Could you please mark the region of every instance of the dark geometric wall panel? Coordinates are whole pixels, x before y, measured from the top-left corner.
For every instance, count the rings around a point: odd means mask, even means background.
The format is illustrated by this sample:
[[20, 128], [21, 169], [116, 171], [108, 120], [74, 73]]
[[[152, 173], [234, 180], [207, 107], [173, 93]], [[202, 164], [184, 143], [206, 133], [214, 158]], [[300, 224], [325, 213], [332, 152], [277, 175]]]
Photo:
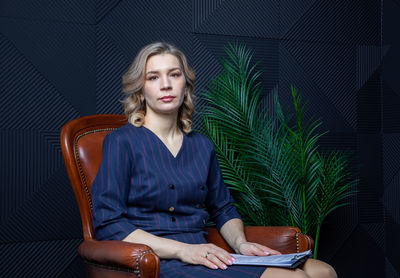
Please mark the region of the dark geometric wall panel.
[[[309, 55], [312, 55], [312, 49], [307, 49], [304, 44], [296, 42], [294, 46], [290, 46], [291, 42], [287, 41], [282, 41], [280, 45], [280, 74], [279, 93], [281, 100], [288, 104], [292, 104], [292, 98], [290, 94], [290, 84], [296, 87], [307, 102], [307, 109], [308, 116], [315, 116], [323, 121], [325, 130], [332, 132], [350, 132], [354, 129], [348, 120], [341, 113], [341, 107], [333, 104], [318, 82], [319, 77], [315, 72], [314, 68], [323, 69], [327, 65], [318, 61], [317, 65], [307, 66], [298, 57], [297, 52], [302, 52], [309, 51]], [[335, 79], [336, 83], [343, 88], [342, 94], [346, 95], [348, 92], [344, 85], [341, 85], [342, 79]], [[336, 88], [335, 84], [334, 86], [325, 88], [330, 92], [334, 93]], [[317, 76], [317, 81], [311, 75], [314, 70], [314, 76]], [[310, 74], [307, 70], [311, 67]], [[287, 47], [291, 49], [291, 53]], [[319, 80], [320, 83], [324, 81]]]
[[123, 112], [121, 103], [120, 101], [123, 97], [122, 93], [121, 77], [125, 72], [129, 66], [130, 62], [110, 40], [99, 30], [96, 37], [96, 58], [97, 56], [96, 65], [96, 112], [100, 114], [109, 113], [121, 114]]
[[385, 218], [386, 262], [386, 271], [387, 277], [400, 277], [400, 262], [398, 252], [400, 245], [400, 240], [399, 236], [400, 232], [400, 165], [400, 98], [399, 72], [400, 54], [400, 38], [398, 34], [398, 27], [400, 23], [400, 2], [397, 0], [385, 0], [383, 3], [383, 35], [382, 42], [384, 51], [382, 73], [382, 89], [383, 93], [382, 98], [382, 102], [383, 158], [383, 173], [384, 189], [383, 198]]
[[393, 178], [391, 182], [386, 185], [384, 194], [383, 199], [385, 206], [385, 210], [387, 218], [388, 217], [397, 223], [400, 223], [400, 208], [398, 200], [400, 196], [400, 182], [399, 184], [400, 178], [400, 170], [399, 168], [397, 173]]
[[42, 241], [9, 243], [0, 243], [0, 248], [3, 252], [0, 252], [0, 260], [2, 263], [2, 270], [1, 277], [56, 277], [65, 270], [76, 257], [76, 250], [81, 240], [77, 239], [73, 240]]
[[373, 134], [380, 133], [382, 125], [382, 104], [381, 106], [382, 97], [381, 86], [382, 88], [381, 75], [381, 71], [377, 69], [368, 79], [358, 90], [357, 111], [358, 116], [357, 121], [357, 132], [367, 134], [365, 133]]
[[[376, 36], [381, 33], [381, 16], [381, 1], [344, 0], [339, 2], [335, 1], [313, 1], [312, 5], [307, 11], [302, 13], [302, 15], [293, 27], [286, 32], [282, 34], [282, 38], [290, 40], [296, 40], [318, 42], [329, 42], [335, 44], [351, 44], [376, 45], [380, 45], [380, 36]], [[297, 11], [293, 6], [293, 12]]]
[[[374, 239], [370, 235], [363, 227], [359, 226], [353, 232], [343, 245], [341, 245], [338, 252], [336, 252], [334, 258], [331, 260], [333, 265], [335, 265], [338, 273], [338, 277], [386, 277], [384, 272], [385, 266], [384, 251], [376, 244]], [[371, 259], [374, 263], [368, 263]], [[360, 252], [359, 250], [364, 250], [364, 252]]]
[[283, 41], [282, 46], [286, 48], [291, 55], [302, 68], [309, 79], [313, 81], [320, 90], [320, 93], [326, 97], [340, 113], [346, 122], [354, 129], [356, 125], [356, 96], [355, 85], [355, 74], [354, 70], [355, 64], [355, 53], [353, 47], [318, 43], [311, 43], [287, 41]]
[[380, 46], [368, 45], [361, 45], [357, 47], [357, 89], [360, 89], [368, 80], [375, 72], [380, 66], [382, 62], [382, 50]]
[[[203, 88], [205, 88], [209, 80], [214, 76], [216, 76], [221, 69], [221, 66], [218, 59], [215, 55], [212, 50], [209, 49], [209, 42], [214, 40], [217, 36], [205, 35], [198, 34], [194, 39], [192, 51], [193, 58], [192, 61], [196, 66], [195, 72], [196, 74], [196, 94], [199, 94]], [[202, 100], [198, 98], [197, 98], [196, 100]], [[211, 49], [215, 48], [211, 46]]]
[[386, 277], [397, 278], [399, 278], [400, 276], [393, 265], [392, 264], [387, 258], [386, 260]]
[[384, 161], [383, 165], [384, 171], [384, 191], [383, 200], [385, 208], [386, 257], [387, 256], [386, 270], [388, 275], [392, 275], [387, 277], [399, 277], [400, 264], [398, 258], [398, 248], [400, 248], [400, 241], [398, 236], [400, 232], [400, 208], [399, 204], [400, 194], [400, 166], [399, 162], [400, 148], [400, 133], [392, 133], [390, 134], [384, 134], [383, 139], [383, 149]]
[[[201, 42], [203, 47], [215, 58], [215, 62], [219, 64], [219, 57], [224, 56], [224, 47], [228, 47], [228, 44], [238, 42], [244, 43], [253, 50], [259, 49], [254, 54], [253, 61], [260, 61], [257, 69], [263, 72], [262, 76], [260, 80], [263, 84], [264, 94], [269, 94], [273, 88], [277, 85], [279, 78], [279, 73], [278, 69], [279, 65], [279, 45], [278, 41], [270, 39], [239, 37], [225, 37], [216, 35], [202, 34], [196, 34], [196, 38]], [[199, 75], [199, 79], [208, 82], [212, 76], [208, 72], [207, 76]], [[209, 66], [209, 65], [203, 64], [205, 72]], [[194, 68], [197, 72], [197, 67]]]
[[[23, 21], [25, 20], [38, 22], [45, 20], [49, 22], [63, 22], [83, 24], [94, 24], [95, 22], [96, 10], [94, 9], [96, 0], [81, 1], [79, 0], [59, 0], [55, 1], [41, 0], [30, 1], [16, 0], [2, 0], [0, 3], [0, 16], [12, 19], [17, 19]], [[111, 4], [114, 1], [108, 0]]]
[[38, 129], [53, 130], [62, 125], [66, 120], [74, 118], [79, 115], [77, 111], [43, 74], [26, 58], [24, 54], [15, 47], [7, 38], [0, 34], [0, 72], [0, 76], [2, 83], [0, 90], [2, 97], [0, 113], [1, 118], [0, 127], [3, 129]]
[[384, 26], [383, 33], [383, 46], [386, 51], [383, 60], [383, 97], [382, 101], [383, 107], [383, 129], [384, 133], [400, 133], [400, 85], [399, 80], [400, 48], [400, 38], [398, 34], [398, 27], [400, 23], [400, 2], [396, 0], [386, 0], [383, 5], [384, 9], [384, 13], [383, 22]]
[[[398, 204], [400, 199], [400, 138], [400, 89], [398, 74], [400, 40], [398, 34], [400, 4], [399, 0], [351, 0], [335, 1], [297, 0], [249, 1], [229, 0], [157, 0], [141, 1], [119, 0], [77, 0], [43, 1], [3, 0], [0, 4], [0, 143], [1, 182], [0, 193], [0, 263], [8, 266], [0, 277], [85, 277], [84, 265], [75, 252], [82, 238], [79, 213], [60, 153], [59, 132], [64, 123], [79, 116], [100, 113], [122, 113], [121, 77], [139, 50], [150, 42], [162, 40], [174, 43], [185, 52], [196, 73], [196, 102], [198, 109], [202, 104], [202, 93], [207, 84], [221, 69], [219, 59], [228, 43], [242, 42], [254, 51], [254, 61], [260, 61], [257, 69], [262, 70], [263, 97], [262, 104], [271, 107], [273, 89], [278, 87], [281, 104], [288, 109], [292, 109], [290, 85], [296, 86], [307, 106], [307, 118], [314, 117], [322, 121], [321, 131], [330, 131], [318, 142], [322, 151], [342, 150], [352, 155], [350, 165], [358, 178], [357, 195], [347, 200], [349, 204], [331, 214], [322, 227], [319, 256], [334, 266], [340, 277], [385, 277], [399, 277], [400, 263], [396, 256], [400, 246], [400, 213]], [[195, 126], [201, 126], [195, 115]]]
[[96, 24], [97, 24], [103, 20], [103, 18], [107, 17], [110, 12], [119, 5], [122, 0], [97, 0], [95, 1], [96, 9], [95, 7], [96, 15]]
[[200, 27], [202, 23], [206, 21], [209, 16], [224, 3], [225, 0], [201, 0], [197, 1], [193, 1], [193, 30], [195, 30], [199, 27]]
[[[382, 202], [383, 186], [382, 165], [376, 162], [382, 161], [382, 142], [381, 135], [367, 134], [358, 134], [358, 153], [360, 169], [359, 171], [360, 175], [360, 182], [358, 190], [359, 214], [361, 224], [362, 223], [378, 223], [383, 221], [383, 206]], [[375, 146], [372, 149], [371, 146]]]
[[[347, 245], [355, 244], [349, 240], [353, 237], [355, 232], [357, 234], [358, 223], [357, 202], [354, 197], [347, 201], [352, 205], [339, 209], [333, 214], [327, 217], [327, 218], [321, 229], [321, 236], [320, 240], [323, 247], [319, 248], [319, 258], [320, 258], [326, 261], [333, 262], [333, 267], [340, 267], [341, 263], [339, 263], [334, 258], [338, 256], [340, 257], [343, 252], [347, 252]], [[339, 262], [342, 260], [346, 260], [350, 255], [346, 255], [340, 258]], [[338, 271], [338, 275], [343, 275], [346, 272]]]
[[191, 14], [191, 1], [160, 1], [152, 0], [150, 1], [123, 1], [117, 6], [105, 17], [99, 23], [99, 28], [122, 52], [131, 62], [139, 49], [143, 47], [144, 45], [157, 40], [162, 40], [171, 41], [180, 46], [186, 52], [190, 51], [191, 35], [191, 19], [189, 15]]
[[86, 278], [87, 276], [86, 272], [82, 270], [86, 268], [85, 267], [84, 262], [77, 256], [74, 257], [76, 258], [72, 261], [70, 263], [61, 273], [60, 271], [57, 277], [64, 278], [72, 278], [70, 277], [79, 278]]
[[[40, 188], [54, 173], [58, 169], [64, 167], [59, 145], [59, 133], [55, 131], [51, 133], [42, 131], [12, 130], [0, 131], [1, 145], [1, 154], [0, 159], [2, 168], [4, 172], [1, 176], [1, 195], [4, 200], [0, 202], [1, 212], [1, 223], [5, 223], [12, 220], [13, 216], [24, 202], [30, 199]], [[2, 225], [0, 231], [6, 227]], [[0, 241], [7, 239], [1, 238]], [[20, 212], [24, 213], [24, 209]]]
[[210, 0], [202, 0], [198, 1], [194, 1], [194, 33], [204, 33], [225, 35], [240, 36], [262, 37], [267, 38], [275, 38], [279, 37], [280, 30], [279, 25], [279, 0], [270, 1], [254, 0], [245, 2], [238, 0], [225, 0], [210, 6]]
[[386, 248], [385, 252], [387, 261], [387, 267], [391, 271], [387, 273], [387, 277], [396, 277], [400, 276], [400, 261], [398, 255], [398, 251], [400, 247], [400, 240], [397, 238], [400, 233], [400, 226], [397, 221], [391, 218], [390, 215], [385, 215], [385, 232]]
[[[71, 238], [80, 238], [81, 234], [81, 223], [76, 217], [79, 213], [73, 194], [72, 189], [69, 185], [65, 170], [61, 168], [49, 178], [34, 192], [20, 204], [15, 212], [9, 214], [7, 219], [3, 220], [0, 230], [1, 242], [43, 241]], [[52, 225], [52, 222], [57, 223], [57, 225]], [[28, 231], [25, 227], [29, 227]]]
[[371, 237], [380, 249], [380, 251], [381, 253], [384, 249], [385, 251], [385, 236], [384, 223], [372, 223], [370, 224], [364, 224], [361, 226]]
[[281, 38], [291, 29], [294, 28], [294, 25], [298, 25], [301, 20], [301, 17], [305, 15], [314, 4], [315, 0], [279, 0], [279, 12], [280, 16], [279, 21]]
[[[383, 129], [385, 133], [389, 133], [394, 132], [399, 133], [400, 131], [400, 89], [395, 89], [390, 83], [385, 81], [383, 85], [383, 115], [382, 113], [383, 119]], [[385, 78], [387, 76], [384, 74]]]
[[384, 184], [388, 185], [394, 181], [396, 181], [396, 175], [398, 175], [400, 171], [400, 166], [398, 154], [400, 153], [400, 134], [393, 133], [391, 134], [384, 134], [383, 139], [383, 154], [384, 158], [383, 162]]
[[[84, 111], [88, 110], [95, 114], [95, 73], [94, 69], [95, 55], [93, 49], [95, 46], [95, 31], [94, 26], [57, 22], [53, 22], [50, 24], [39, 21], [9, 20], [0, 19], [0, 31], [33, 65], [47, 80], [51, 84], [56, 87], [65, 98], [79, 111]], [[75, 95], [77, 91], [86, 92], [78, 97]]]
[[382, 115], [381, 102], [382, 98], [381, 81], [381, 74], [382, 52], [379, 46], [366, 46], [362, 45], [357, 47], [357, 88], [358, 92], [357, 97], [358, 97], [357, 104], [357, 129], [359, 133], [379, 133], [381, 129], [382, 123], [381, 125], [382, 120], [381, 113]]

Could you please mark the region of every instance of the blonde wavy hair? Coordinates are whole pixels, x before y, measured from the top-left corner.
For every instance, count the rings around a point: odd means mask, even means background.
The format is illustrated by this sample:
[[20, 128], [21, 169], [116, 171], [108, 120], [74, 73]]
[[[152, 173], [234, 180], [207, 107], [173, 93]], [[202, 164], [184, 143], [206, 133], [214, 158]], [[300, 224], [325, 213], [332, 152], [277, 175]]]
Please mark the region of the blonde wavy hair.
[[170, 54], [175, 56], [178, 60], [186, 81], [186, 86], [184, 96], [184, 100], [178, 112], [178, 126], [187, 134], [191, 132], [192, 128], [192, 117], [194, 110], [193, 97], [195, 74], [193, 70], [188, 64], [185, 55], [176, 47], [168, 43], [162, 42], [155, 42], [142, 48], [137, 55], [126, 73], [122, 76], [123, 91], [126, 95], [122, 102], [124, 106], [124, 112], [127, 117], [129, 122], [137, 127], [143, 126], [146, 113], [146, 104], [144, 99], [142, 90], [145, 82], [145, 72], [146, 64], [149, 58], [155, 55], [164, 54]]

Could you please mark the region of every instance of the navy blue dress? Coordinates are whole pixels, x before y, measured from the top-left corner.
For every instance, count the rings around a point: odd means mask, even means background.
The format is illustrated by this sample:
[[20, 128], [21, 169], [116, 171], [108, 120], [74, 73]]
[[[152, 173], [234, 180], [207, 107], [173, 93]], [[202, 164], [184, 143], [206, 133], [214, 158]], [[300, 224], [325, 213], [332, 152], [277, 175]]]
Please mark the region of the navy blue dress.
[[[224, 183], [212, 142], [204, 136], [193, 131], [188, 135], [184, 134], [181, 148], [175, 158], [155, 133], [144, 127], [136, 127], [128, 124], [108, 134], [103, 141], [103, 158], [98, 172], [92, 186], [93, 212], [93, 223], [97, 240], [121, 240], [136, 229], [141, 229], [158, 236], [193, 244], [206, 243], [205, 224], [210, 217], [216, 223], [218, 230], [229, 220], [235, 218], [240, 218], [234, 206], [232, 197]], [[178, 260], [170, 260], [162, 259], [160, 266], [160, 277], [260, 277], [265, 267], [229, 266], [227, 270], [212, 270], [205, 267], [186, 264]]]

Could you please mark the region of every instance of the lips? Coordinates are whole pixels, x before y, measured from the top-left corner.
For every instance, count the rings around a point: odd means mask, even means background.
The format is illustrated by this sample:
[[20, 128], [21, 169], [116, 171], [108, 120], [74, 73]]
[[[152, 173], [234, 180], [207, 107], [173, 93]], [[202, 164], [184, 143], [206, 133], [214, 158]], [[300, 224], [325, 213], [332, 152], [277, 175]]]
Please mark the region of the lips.
[[164, 102], [169, 102], [173, 101], [175, 97], [173, 96], [167, 95], [169, 96], [164, 96], [161, 98], [159, 99]]

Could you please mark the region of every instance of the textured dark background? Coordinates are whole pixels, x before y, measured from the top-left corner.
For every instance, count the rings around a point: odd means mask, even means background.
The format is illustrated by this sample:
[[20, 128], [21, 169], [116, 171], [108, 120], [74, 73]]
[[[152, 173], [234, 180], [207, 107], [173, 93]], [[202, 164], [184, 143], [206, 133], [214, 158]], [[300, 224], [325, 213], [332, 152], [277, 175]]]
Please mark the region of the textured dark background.
[[197, 74], [197, 88], [201, 89], [219, 69], [218, 58], [227, 42], [244, 42], [255, 51], [255, 60], [262, 60], [265, 105], [271, 103], [270, 89], [278, 86], [283, 104], [290, 104], [289, 86], [294, 83], [308, 103], [308, 113], [321, 119], [329, 133], [321, 142], [321, 148], [349, 150], [354, 153], [359, 178], [358, 193], [348, 206], [337, 211], [328, 219], [321, 233], [320, 258], [329, 262], [335, 267], [340, 277], [400, 277], [400, 261], [395, 255], [400, 248], [400, 92], [399, 80], [400, 44], [398, 31], [400, 11], [400, 0], [356, 0], [324, 1], [308, 0], [238, 0], [147, 1], [93, 0], [86, 1], [70, 0], [46, 1], [0, 0], [0, 159], [1, 163], [0, 216], [0, 277], [84, 277], [83, 265], [75, 251], [82, 237], [79, 213], [66, 173], [60, 149], [59, 132], [65, 122], [80, 116], [98, 113], [123, 113], [118, 100], [121, 96], [120, 78], [141, 46], [156, 40], [164, 40], [175, 43], [186, 53]]

